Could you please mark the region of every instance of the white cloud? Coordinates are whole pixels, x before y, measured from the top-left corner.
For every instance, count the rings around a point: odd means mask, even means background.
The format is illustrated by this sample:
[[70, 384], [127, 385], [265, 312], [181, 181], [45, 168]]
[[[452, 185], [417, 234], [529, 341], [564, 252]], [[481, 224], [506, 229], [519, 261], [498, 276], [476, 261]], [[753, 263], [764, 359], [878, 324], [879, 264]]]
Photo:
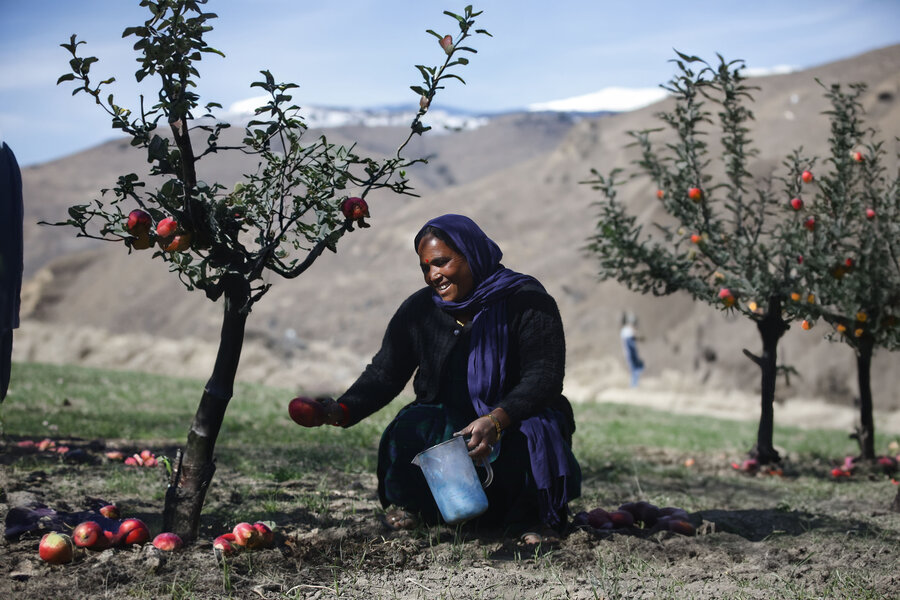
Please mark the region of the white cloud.
[[654, 103], [662, 99], [667, 95], [666, 91], [658, 87], [648, 88], [607, 87], [599, 91], [570, 98], [532, 104], [527, 107], [529, 111], [563, 111], [586, 112], [609, 111], [623, 112], [637, 109]]

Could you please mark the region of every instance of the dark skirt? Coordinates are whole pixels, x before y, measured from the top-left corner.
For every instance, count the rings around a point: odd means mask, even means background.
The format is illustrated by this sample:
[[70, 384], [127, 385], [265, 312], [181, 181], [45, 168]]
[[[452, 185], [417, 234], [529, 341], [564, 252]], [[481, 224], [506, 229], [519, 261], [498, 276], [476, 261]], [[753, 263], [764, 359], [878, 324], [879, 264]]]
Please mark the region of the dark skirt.
[[[440, 514], [421, 469], [411, 462], [418, 453], [436, 444], [450, 439], [453, 433], [469, 423], [453, 423], [449, 411], [442, 405], [414, 404], [403, 408], [387, 428], [381, 439], [378, 458], [378, 492], [383, 508], [393, 505], [418, 514], [423, 521], [429, 524], [442, 523]], [[517, 535], [540, 527], [539, 493], [532, 474], [526, 437], [516, 428], [510, 428], [503, 433], [498, 455], [492, 461], [494, 481], [485, 491], [489, 505], [487, 512], [469, 523], [480, 529], [499, 529], [507, 535]], [[580, 495], [581, 473], [570, 447], [566, 445], [571, 474], [567, 480], [568, 498], [573, 499]], [[560, 524], [567, 523], [566, 506], [560, 510]], [[483, 470], [479, 468], [479, 475], [483, 475]]]

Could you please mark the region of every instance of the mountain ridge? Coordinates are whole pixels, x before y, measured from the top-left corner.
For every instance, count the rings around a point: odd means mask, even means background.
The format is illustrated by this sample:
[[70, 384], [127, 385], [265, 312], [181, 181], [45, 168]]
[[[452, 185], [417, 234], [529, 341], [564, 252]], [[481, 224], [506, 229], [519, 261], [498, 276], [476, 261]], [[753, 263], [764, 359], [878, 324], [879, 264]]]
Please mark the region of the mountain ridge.
[[[451, 212], [468, 213], [503, 248], [505, 266], [537, 276], [558, 302], [566, 330], [568, 354], [566, 393], [583, 401], [598, 397], [610, 386], [627, 386], [618, 338], [619, 318], [625, 309], [637, 312], [645, 341], [640, 348], [648, 366], [646, 386], [666, 379], [666, 373], [681, 373], [684, 385], [751, 390], [758, 387], [759, 370], [741, 354], [741, 347], [756, 351], [760, 344], [752, 322], [733, 318], [681, 295], [663, 298], [642, 297], [611, 281], [597, 282], [594, 263], [582, 250], [596, 223], [591, 203], [599, 199], [585, 182], [594, 166], [602, 172], [629, 166], [635, 155], [625, 132], [655, 125], [653, 115], [671, 102], [670, 98], [636, 111], [570, 121], [538, 113], [510, 114], [476, 129], [418, 139], [412, 153], [433, 154], [429, 163], [411, 175], [423, 198], [372, 198], [372, 227], [342, 239], [337, 254], [324, 254], [304, 276], [290, 282], [275, 280], [271, 292], [258, 304], [248, 322], [248, 345], [266, 349], [282, 380], [296, 386], [312, 385], [290, 375], [304, 364], [308, 348], [332, 347], [341, 359], [319, 371], [314, 385], [340, 391], [377, 349], [388, 319], [403, 298], [422, 286], [410, 240], [423, 222], [436, 215]], [[163, 263], [73, 238], [69, 230], [27, 227], [27, 277], [32, 281], [29, 320], [40, 324], [91, 328], [115, 335], [155, 335], [162, 339], [216, 341], [222, 309], [197, 293], [185, 294]], [[823, 155], [827, 138], [826, 106], [816, 79], [826, 82], [868, 81], [870, 88], [863, 98], [867, 124], [878, 128], [886, 139], [900, 131], [900, 45], [803, 71], [756, 78], [753, 137], [761, 151], [751, 170], [760, 177], [773, 171], [793, 148], [802, 144], [810, 153]], [[60, 210], [110, 183], [109, 179], [136, 160], [113, 142], [51, 164], [25, 170], [27, 220], [61, 220]], [[805, 396], [849, 403], [855, 393], [855, 364], [850, 349], [823, 341], [815, 331], [802, 335], [792, 329], [779, 347], [780, 356], [800, 372], [790, 388], [779, 381], [778, 397]], [[876, 407], [899, 407], [900, 372], [893, 354], [879, 352], [872, 369]], [[375, 132], [354, 127], [327, 130], [330, 141], [361, 139], [361, 146], [375, 153], [389, 151], [402, 129], [386, 127]], [[622, 188], [621, 196], [644, 224], [660, 218], [650, 183], [635, 179]], [[239, 171], [231, 162], [210, 169], [210, 180]], [[37, 357], [48, 341], [23, 346], [21, 356]]]

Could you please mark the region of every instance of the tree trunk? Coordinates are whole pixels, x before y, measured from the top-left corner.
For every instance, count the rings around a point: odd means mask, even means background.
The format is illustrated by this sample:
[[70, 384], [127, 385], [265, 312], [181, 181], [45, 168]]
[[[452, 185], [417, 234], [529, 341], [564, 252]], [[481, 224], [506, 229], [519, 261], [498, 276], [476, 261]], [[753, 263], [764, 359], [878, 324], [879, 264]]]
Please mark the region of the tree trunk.
[[206, 385], [189, 432], [185, 449], [178, 451], [166, 494], [163, 521], [164, 530], [178, 534], [186, 542], [195, 540], [199, 532], [200, 516], [207, 491], [215, 471], [214, 448], [228, 404], [233, 394], [233, 386], [241, 353], [247, 315], [246, 307], [250, 297], [249, 284], [241, 275], [234, 275], [231, 280], [225, 282], [224, 314], [218, 351], [212, 375]]
[[787, 330], [788, 326], [781, 316], [781, 303], [779, 298], [771, 298], [765, 316], [757, 322], [757, 327], [763, 343], [763, 349], [761, 357], [755, 357], [744, 351], [761, 368], [761, 412], [756, 445], [750, 450], [749, 455], [757, 460], [760, 465], [776, 463], [780, 462], [780, 457], [773, 444], [774, 414], [774, 401], [777, 371], [777, 345], [780, 339]]
[[870, 374], [872, 354], [874, 349], [874, 340], [867, 335], [860, 338], [856, 349], [860, 408], [860, 422], [856, 434], [861, 452], [860, 458], [867, 460], [874, 460], [875, 456], [873, 405]]

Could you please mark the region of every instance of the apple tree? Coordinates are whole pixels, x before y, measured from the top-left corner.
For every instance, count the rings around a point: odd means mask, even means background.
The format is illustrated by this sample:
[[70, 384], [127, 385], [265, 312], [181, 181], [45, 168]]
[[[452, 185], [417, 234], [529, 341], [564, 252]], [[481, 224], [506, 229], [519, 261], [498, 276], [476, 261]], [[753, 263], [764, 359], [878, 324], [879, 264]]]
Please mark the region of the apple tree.
[[[726, 62], [720, 55], [717, 67], [679, 52], [676, 59], [677, 73], [664, 87], [674, 99], [673, 109], [656, 114], [665, 127], [629, 132], [640, 152], [634, 177], [650, 177], [667, 221], [654, 224], [648, 232], [618, 197], [619, 187], [624, 181], [623, 170], [614, 168], [606, 177], [593, 168], [594, 178], [586, 182], [601, 192], [603, 199], [596, 203], [600, 217], [586, 249], [598, 258], [600, 279], [615, 279], [635, 291], [661, 296], [681, 291], [721, 310], [740, 314], [756, 323], [763, 350], [758, 356], [745, 349], [743, 353], [761, 368], [761, 414], [756, 442], [749, 455], [759, 465], [778, 463], [781, 459], [773, 444], [773, 405], [777, 374], [786, 367], [777, 364], [777, 345], [794, 317], [786, 301], [800, 276], [795, 253], [790, 246], [790, 220], [785, 218], [790, 191], [800, 182], [799, 173], [755, 178], [748, 169], [748, 162], [757, 154], [749, 136], [751, 87], [746, 84], [741, 61]], [[717, 133], [720, 147], [711, 148], [710, 137]], [[660, 150], [655, 138], [661, 134], [667, 136]]]
[[[862, 84], [851, 85], [847, 90], [836, 84], [826, 88], [825, 94], [831, 103], [829, 154], [815, 172], [813, 184], [797, 192], [802, 225], [794, 228], [792, 245], [801, 250], [803, 259], [800, 271], [804, 292], [795, 294], [798, 312], [804, 316], [803, 328], [808, 329], [820, 320], [826, 323], [825, 334], [828, 339], [846, 343], [856, 355], [860, 418], [855, 436], [860, 446], [860, 459], [875, 460], [873, 401], [870, 382], [872, 356], [877, 347], [895, 351], [900, 345], [900, 229], [900, 172], [888, 177], [883, 142], [876, 140], [874, 131], [864, 127], [860, 97], [867, 87]], [[815, 159], [803, 159], [798, 151], [789, 162], [793, 165], [814, 163]], [[801, 300], [811, 292], [817, 301], [811, 304]]]
[[[102, 190], [102, 199], [70, 207], [68, 220], [54, 224], [74, 226], [78, 236], [120, 243], [128, 252], [157, 247], [152, 256], [165, 262], [189, 290], [201, 290], [211, 301], [223, 301], [223, 315], [218, 352], [183, 448], [175, 459], [165, 499], [164, 528], [192, 541], [197, 536], [201, 509], [215, 470], [214, 447], [233, 389], [249, 312], [268, 290], [267, 271], [290, 280], [303, 274], [326, 249], [334, 252], [342, 235], [368, 225], [368, 196], [375, 192], [414, 195], [404, 170], [426, 160], [402, 155], [411, 138], [430, 129], [421, 122], [436, 94], [451, 78], [465, 83], [453, 69], [466, 65], [474, 49], [464, 44], [472, 36], [489, 32], [473, 28], [478, 13], [468, 5], [460, 15], [445, 11], [459, 31], [452, 36], [426, 31], [439, 40], [443, 62], [437, 66], [416, 65], [423, 82], [412, 87], [420, 107], [395, 155], [380, 160], [360, 155], [351, 147], [331, 145], [324, 136], [307, 142], [303, 137], [307, 127], [291, 97], [296, 84], [279, 82], [269, 71], [261, 70], [262, 80], [250, 84], [265, 91], [269, 100], [257, 109], [238, 146], [220, 144], [220, 136], [228, 124], [218, 121], [211, 112], [221, 105], [202, 102], [195, 89], [199, 79], [198, 64], [204, 56], [223, 54], [203, 41], [216, 15], [201, 9], [206, 0], [140, 0], [150, 13], [144, 24], [124, 29], [123, 37], [134, 37], [139, 66], [134, 77], [158, 81], [158, 95], [146, 104], [142, 96], [138, 110], [127, 109], [103, 91], [114, 78], [94, 82], [92, 69], [98, 58], [79, 56], [80, 41], [74, 36], [62, 46], [71, 53], [70, 70], [58, 82], [75, 82], [73, 95], [83, 91], [111, 116], [112, 127], [130, 136], [132, 145], [144, 150], [151, 165], [148, 182], [133, 173], [121, 175], [112, 188]], [[201, 162], [215, 152], [242, 152], [257, 159], [256, 170], [242, 175], [233, 189], [201, 179]]]

